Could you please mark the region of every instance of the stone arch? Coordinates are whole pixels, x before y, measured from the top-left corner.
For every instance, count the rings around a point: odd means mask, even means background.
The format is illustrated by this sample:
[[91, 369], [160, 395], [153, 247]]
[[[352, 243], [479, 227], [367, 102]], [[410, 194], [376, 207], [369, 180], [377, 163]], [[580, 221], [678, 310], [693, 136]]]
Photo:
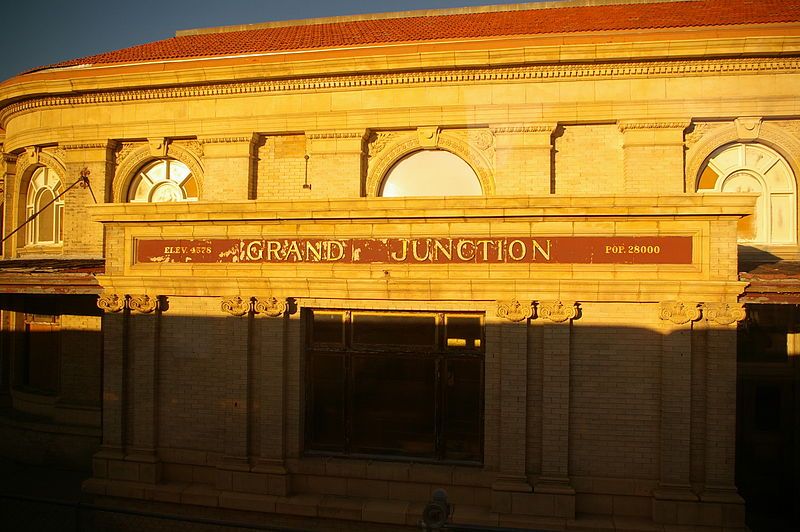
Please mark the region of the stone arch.
[[715, 128], [705, 135], [686, 152], [685, 182], [686, 192], [696, 192], [701, 168], [714, 151], [727, 144], [738, 143], [761, 143], [777, 151], [787, 162], [796, 176], [800, 175], [800, 139], [777, 125], [767, 122], [761, 124], [753, 135], [744, 136], [740, 134], [740, 129], [732, 123]]
[[416, 131], [400, 133], [392, 136], [377, 154], [373, 155], [368, 164], [365, 186], [365, 194], [369, 197], [379, 196], [384, 178], [393, 165], [405, 156], [415, 152], [427, 149], [438, 149], [450, 152], [464, 160], [473, 170], [478, 178], [484, 195], [493, 195], [495, 191], [492, 162], [481, 147], [470, 142], [455, 132], [444, 130], [434, 136], [433, 142], [423, 144]]
[[196, 180], [198, 189], [198, 197], [202, 198], [204, 194], [204, 170], [201, 160], [190, 150], [178, 144], [168, 143], [164, 154], [155, 153], [150, 145], [145, 143], [134, 148], [118, 163], [114, 178], [112, 201], [118, 203], [123, 203], [127, 201], [128, 186], [140, 168], [149, 162], [165, 158], [172, 158], [185, 164], [190, 169]]

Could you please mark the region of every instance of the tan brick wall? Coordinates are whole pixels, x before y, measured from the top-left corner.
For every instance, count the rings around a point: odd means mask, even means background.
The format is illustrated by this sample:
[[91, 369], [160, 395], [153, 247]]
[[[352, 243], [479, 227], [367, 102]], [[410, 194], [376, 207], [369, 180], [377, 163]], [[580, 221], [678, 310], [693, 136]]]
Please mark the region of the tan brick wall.
[[565, 126], [554, 133], [555, 158], [555, 194], [609, 194], [620, 193], [624, 191], [622, 135], [615, 123], [600, 125], [583, 125]]
[[660, 333], [652, 326], [648, 327], [648, 316], [657, 317], [657, 309], [650, 305], [585, 304], [583, 308], [583, 317], [573, 324], [573, 349], [571, 355], [570, 471], [572, 475], [618, 478], [658, 479], [659, 452], [660, 382], [659, 366], [661, 345]]
[[305, 178], [306, 164], [304, 157], [306, 153], [306, 139], [304, 134], [292, 135], [267, 136], [257, 150], [258, 158], [257, 182], [255, 188], [255, 197], [259, 199], [278, 199], [282, 200], [305, 199], [310, 198], [310, 191], [303, 188]]
[[224, 404], [227, 397], [227, 380], [220, 377], [228, 374], [231, 355], [231, 325], [237, 318], [226, 318], [219, 308], [220, 300], [213, 298], [192, 298], [170, 297], [170, 311], [162, 315], [159, 373], [159, 442], [161, 446], [217, 452], [223, 452], [225, 425]]
[[101, 318], [96, 316], [85, 316], [63, 315], [61, 319], [61, 373], [60, 396], [62, 401], [68, 404], [82, 405], [96, 407], [100, 407], [101, 363], [102, 351]]

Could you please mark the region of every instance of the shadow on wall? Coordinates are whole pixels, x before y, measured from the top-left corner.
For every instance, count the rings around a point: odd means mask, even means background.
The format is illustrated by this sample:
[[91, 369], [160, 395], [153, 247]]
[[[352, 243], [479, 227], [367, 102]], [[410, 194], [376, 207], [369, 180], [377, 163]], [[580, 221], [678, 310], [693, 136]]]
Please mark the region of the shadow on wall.
[[[523, 324], [485, 324], [482, 313], [458, 312], [381, 313], [370, 311], [304, 310], [301, 319], [194, 315], [107, 313], [105, 347], [117, 352], [104, 354], [99, 312], [94, 296], [4, 296], [0, 297], [4, 326], [15, 325], [15, 332], [4, 332], [1, 339], [0, 454], [22, 462], [89, 470], [91, 454], [99, 448], [102, 364], [122, 364], [125, 384], [121, 391], [106, 386], [105, 398], [119, 399], [117, 413], [126, 421], [112, 419], [125, 446], [139, 445], [149, 437], [160, 455], [177, 456], [174, 450], [203, 451], [212, 463], [235, 448], [255, 457], [275, 445], [276, 434], [283, 436], [285, 457], [321, 456], [476, 467], [498, 472], [507, 453], [517, 453], [531, 479], [541, 475], [554, 448], [542, 428], [553, 423], [552, 416], [568, 417], [568, 449], [564, 450], [569, 475], [576, 478], [639, 479], [657, 485], [661, 475], [662, 399], [675, 383], [689, 395], [689, 481], [705, 483], [707, 404], [713, 377], [708, 352], [721, 332], [698, 328], [691, 334], [663, 335], [654, 329], [616, 326]], [[781, 456], [767, 455], [767, 463], [775, 465], [768, 475], [739, 474], [742, 494], [756, 498], [767, 482], [790, 500], [797, 497], [798, 442], [781, 420], [798, 420], [796, 404], [788, 400], [798, 393], [798, 381], [790, 382], [790, 394], [774, 393], [739, 375], [740, 396], [753, 399], [739, 404], [737, 470], [748, 472], [764, 461], [765, 440], [776, 439]], [[685, 380], [667, 384], [669, 356], [684, 357]], [[738, 358], [757, 356], [762, 345], [740, 335], [764, 335], [752, 328], [740, 332], [739, 344], [748, 350]], [[163, 481], [169, 478], [182, 464], [164, 464]], [[520, 441], [509, 436], [523, 423]], [[280, 412], [269, 406], [282, 401]], [[649, 497], [642, 510], [649, 513]]]

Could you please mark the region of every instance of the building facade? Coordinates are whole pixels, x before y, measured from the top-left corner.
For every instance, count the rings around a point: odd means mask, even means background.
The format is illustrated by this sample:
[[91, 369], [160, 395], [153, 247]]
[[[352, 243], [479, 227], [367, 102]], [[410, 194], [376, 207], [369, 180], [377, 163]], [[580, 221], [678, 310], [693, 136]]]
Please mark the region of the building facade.
[[2, 328], [3, 454], [23, 460], [92, 467], [83, 491], [118, 506], [158, 504], [180, 511], [261, 521], [288, 515], [309, 518], [316, 526], [416, 526], [433, 489], [446, 488], [458, 524], [547, 529], [671, 526], [745, 529], [745, 501], [773, 491], [790, 505], [798, 500], [797, 344], [798, 172], [800, 168], [800, 2], [707, 0], [667, 2], [549, 3], [280, 23], [181, 32], [173, 39], [38, 69], [0, 83], [0, 139], [3, 193]]

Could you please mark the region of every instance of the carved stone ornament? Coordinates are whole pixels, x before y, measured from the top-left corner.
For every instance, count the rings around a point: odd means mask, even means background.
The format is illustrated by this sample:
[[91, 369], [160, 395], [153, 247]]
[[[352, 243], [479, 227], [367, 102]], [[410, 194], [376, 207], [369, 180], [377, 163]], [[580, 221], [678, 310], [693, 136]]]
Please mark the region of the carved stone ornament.
[[114, 293], [105, 293], [98, 296], [97, 307], [106, 312], [116, 313], [122, 311], [125, 307], [126, 302], [125, 297]]
[[393, 138], [397, 136], [397, 132], [378, 132], [372, 131], [368, 139], [368, 147], [369, 157], [373, 157], [383, 150], [383, 149]]
[[254, 311], [258, 314], [262, 314], [271, 317], [278, 317], [283, 315], [287, 310], [288, 306], [286, 300], [282, 300], [275, 297], [271, 297], [267, 298], [255, 298], [254, 307]]
[[234, 296], [232, 297], [224, 298], [221, 303], [221, 310], [234, 316], [242, 316], [248, 313], [251, 308], [251, 303], [250, 299], [245, 299], [239, 296]]
[[705, 303], [702, 308], [705, 316], [707, 320], [725, 326], [733, 324], [744, 319], [746, 315], [744, 306], [740, 304], [718, 303]]
[[128, 306], [131, 311], [146, 314], [153, 312], [159, 308], [159, 301], [158, 297], [148, 296], [150, 295], [130, 295], [128, 301]]
[[519, 322], [531, 318], [533, 314], [533, 307], [530, 303], [526, 304], [522, 304], [516, 299], [508, 301], [497, 301], [497, 316], [513, 322]]
[[760, 131], [762, 120], [760, 117], [740, 117], [734, 121], [739, 139], [742, 141], [753, 141], [759, 138]]
[[679, 301], [667, 301], [661, 303], [659, 315], [660, 319], [674, 323], [679, 325], [688, 323], [700, 319], [701, 313], [698, 303], [686, 303]]
[[578, 314], [578, 308], [576, 303], [565, 305], [562, 301], [541, 302], [539, 303], [537, 308], [539, 316], [543, 318], [557, 323], [561, 323], [576, 318]]
[[433, 149], [438, 146], [439, 132], [439, 126], [430, 126], [428, 127], [419, 127], [417, 130], [419, 145], [424, 149]]
[[151, 158], [152, 157], [157, 158], [162, 158], [166, 156], [168, 148], [168, 143], [167, 139], [163, 138], [147, 138]]

